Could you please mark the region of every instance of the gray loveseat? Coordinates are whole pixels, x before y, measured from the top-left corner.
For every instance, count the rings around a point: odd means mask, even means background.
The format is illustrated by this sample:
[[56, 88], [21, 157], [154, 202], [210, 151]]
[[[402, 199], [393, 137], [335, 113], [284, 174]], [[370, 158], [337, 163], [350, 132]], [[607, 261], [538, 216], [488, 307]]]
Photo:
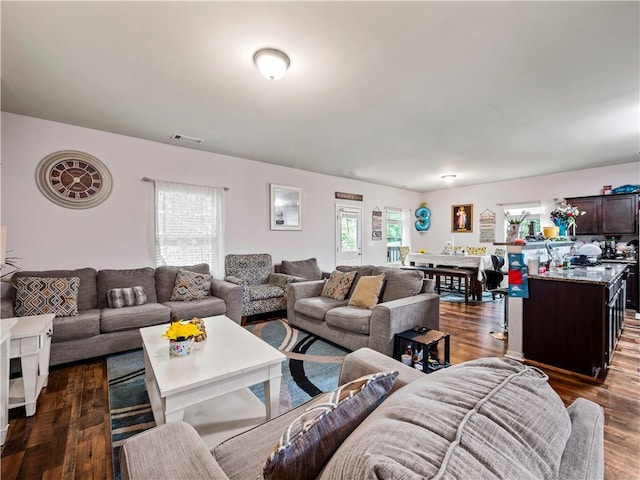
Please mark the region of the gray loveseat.
[[[434, 280], [423, 279], [422, 272], [367, 265], [357, 267], [339, 266], [335, 269], [342, 272], [357, 271], [353, 285], [344, 301], [321, 296], [324, 284], [322, 280], [297, 283], [292, 283], [287, 286], [287, 317], [289, 324], [305, 330], [351, 350], [367, 347], [391, 356], [393, 352], [394, 335], [418, 326], [423, 326], [437, 330], [439, 326], [439, 295], [434, 293]], [[385, 273], [385, 277], [379, 303], [371, 310], [347, 305], [360, 277], [380, 274]]]
[[[396, 370], [399, 374], [393, 389], [386, 399], [352, 431], [346, 433], [317, 478], [335, 480], [423, 479], [428, 478], [461, 479], [502, 479], [534, 480], [569, 479], [573, 480], [602, 479], [604, 472], [603, 433], [603, 409], [598, 405], [580, 397], [567, 408], [548, 383], [546, 375], [539, 370], [505, 358], [484, 358], [464, 363], [426, 375], [370, 349], [361, 349], [346, 356], [340, 375], [341, 384], [373, 372]], [[120, 457], [121, 472], [123, 480], [172, 479], [218, 479], [243, 480], [261, 478], [263, 465], [286, 428], [312, 404], [311, 401], [274, 419], [227, 440], [209, 451], [193, 428], [184, 422], [161, 425], [128, 439], [122, 446]]]
[[[77, 301], [78, 315], [59, 317], [54, 318], [50, 360], [51, 366], [133, 349], [141, 347], [140, 328], [169, 322], [173, 314], [185, 319], [225, 314], [236, 322], [240, 323], [242, 287], [213, 278], [209, 296], [201, 300], [181, 301], [169, 301], [179, 269], [205, 274], [210, 272], [207, 263], [191, 266], [175, 267], [142, 268], [123, 270], [97, 270], [90, 268], [72, 270], [30, 271], [15, 272], [12, 282], [21, 277], [40, 277], [61, 278], [78, 277], [80, 281]], [[110, 289], [131, 287], [142, 286], [147, 298], [145, 304], [118, 308], [109, 308], [107, 293]], [[15, 288], [11, 287], [3, 293], [1, 304], [1, 318], [15, 317]]]

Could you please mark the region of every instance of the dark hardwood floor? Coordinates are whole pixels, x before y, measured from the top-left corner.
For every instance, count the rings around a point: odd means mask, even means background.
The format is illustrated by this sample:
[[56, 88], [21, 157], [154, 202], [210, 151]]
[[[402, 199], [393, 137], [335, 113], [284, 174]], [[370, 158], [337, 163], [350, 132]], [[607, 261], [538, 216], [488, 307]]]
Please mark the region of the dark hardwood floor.
[[[10, 426], [7, 440], [2, 450], [1, 475], [2, 480], [19, 479], [113, 479], [112, 469], [107, 392], [106, 369], [105, 359], [52, 368], [48, 386], [40, 395], [36, 416], [25, 418], [23, 408], [10, 411]], [[626, 324], [610, 369], [603, 383], [564, 372], [544, 369], [550, 375], [550, 383], [567, 405], [578, 397], [584, 397], [603, 405], [605, 413], [604, 441], [605, 445], [605, 479], [610, 480], [640, 479], [640, 321], [635, 320], [635, 312], [628, 311]], [[503, 299], [492, 302], [470, 304], [441, 302], [441, 330], [451, 333], [451, 360], [453, 364], [484, 356], [499, 356], [505, 353], [506, 343], [489, 336], [490, 332], [498, 329], [503, 313]]]

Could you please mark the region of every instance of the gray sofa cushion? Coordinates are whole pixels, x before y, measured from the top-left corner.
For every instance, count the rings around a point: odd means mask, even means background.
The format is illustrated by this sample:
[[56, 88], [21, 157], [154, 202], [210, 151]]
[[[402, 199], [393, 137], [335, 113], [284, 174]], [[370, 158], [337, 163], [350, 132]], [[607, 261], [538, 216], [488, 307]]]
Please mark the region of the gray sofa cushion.
[[55, 317], [53, 324], [53, 328], [52, 343], [62, 342], [66, 341], [92, 337], [100, 333], [100, 310], [95, 309], [80, 311], [77, 316]]
[[116, 288], [142, 286], [147, 296], [147, 303], [157, 303], [157, 298], [155, 282], [155, 269], [148, 267], [144, 268], [123, 270], [102, 270], [98, 272], [97, 281], [98, 309], [108, 308], [107, 292], [111, 289]]
[[322, 272], [318, 265], [316, 258], [310, 258], [306, 260], [292, 261], [282, 260], [280, 268], [280, 272], [286, 274], [307, 279], [308, 280], [318, 280], [322, 279]]
[[420, 271], [396, 269], [386, 267], [376, 266], [373, 270], [372, 275], [377, 275], [381, 273], [385, 273], [385, 280], [381, 297], [381, 303], [416, 295], [421, 291], [423, 284], [423, 276]]
[[[96, 282], [97, 272], [94, 268], [81, 268], [83, 269], [67, 270], [31, 271], [21, 271], [14, 273], [12, 278], [15, 279], [22, 277], [46, 277], [55, 278], [78, 277], [80, 280], [78, 295], [78, 311], [93, 309], [97, 308], [97, 286]], [[15, 301], [15, 289], [12, 298]]]
[[571, 431], [571, 421], [561, 399], [547, 383], [547, 377], [539, 370], [505, 358], [485, 358], [461, 364], [429, 375], [408, 385], [390, 397], [363, 422], [341, 446], [328, 463], [320, 478], [327, 479], [436, 478], [453, 478], [494, 479], [499, 471], [501, 478], [524, 479], [557, 478], [563, 452]]
[[365, 335], [368, 335], [370, 331], [370, 322], [372, 310], [351, 306], [344, 306], [342, 307], [335, 308], [327, 312], [325, 318], [326, 324], [332, 327], [347, 331]]
[[170, 314], [171, 310], [166, 306], [156, 303], [148, 303], [144, 305], [112, 309], [106, 308], [101, 310], [101, 333], [113, 332], [136, 329], [143, 327], [170, 322]]
[[179, 270], [187, 270], [193, 272], [204, 274], [209, 274], [210, 270], [209, 265], [205, 263], [187, 266], [161, 266], [156, 268], [155, 273], [155, 283], [157, 295], [157, 301], [160, 303], [168, 302], [171, 296]]
[[222, 315], [226, 313], [226, 305], [223, 300], [215, 297], [210, 297], [200, 300], [195, 300], [186, 302], [182, 301], [176, 301], [164, 302], [161, 304], [171, 309], [172, 315], [176, 315], [182, 319], [190, 319], [196, 317], [200, 317], [200, 318], [217, 315]]
[[318, 296], [320, 297], [313, 297], [303, 298], [295, 302], [295, 306], [294, 307], [295, 311], [311, 318], [324, 321], [326, 312], [338, 307], [345, 306], [348, 300], [337, 300], [327, 297]]

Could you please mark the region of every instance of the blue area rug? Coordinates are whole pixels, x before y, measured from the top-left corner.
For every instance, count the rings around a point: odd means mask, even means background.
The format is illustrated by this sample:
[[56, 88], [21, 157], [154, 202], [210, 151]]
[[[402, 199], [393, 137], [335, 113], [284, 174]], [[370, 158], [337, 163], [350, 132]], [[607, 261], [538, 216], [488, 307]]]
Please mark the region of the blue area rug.
[[112, 355], [107, 358], [107, 370], [109, 403], [111, 423], [111, 434], [114, 476], [115, 480], [120, 480], [119, 457], [120, 446], [127, 438], [155, 426], [154, 420], [144, 382], [144, 363], [142, 349]]
[[[291, 408], [295, 408], [320, 393], [335, 389], [338, 385], [338, 376], [344, 357], [349, 351], [328, 342], [316, 336], [290, 326], [285, 319], [280, 319], [245, 327], [259, 337], [285, 354], [288, 358], [283, 364], [283, 391], [281, 397], [289, 395]], [[251, 388], [262, 401], [264, 397], [262, 385], [257, 385]]]
[[[283, 380], [281, 388], [281, 399], [280, 412], [295, 408], [321, 392], [329, 391], [337, 387], [339, 373], [344, 357], [348, 351], [305, 332], [292, 327], [282, 319], [246, 326], [248, 330], [285, 354], [288, 358], [283, 364]], [[120, 480], [119, 453], [121, 444], [129, 437], [155, 426], [149, 400], [144, 383], [144, 365], [142, 349], [113, 355], [107, 357], [107, 373], [109, 384], [109, 403], [111, 419], [111, 433], [114, 475], [115, 480]], [[259, 384], [250, 388], [258, 398], [264, 401], [263, 385]]]

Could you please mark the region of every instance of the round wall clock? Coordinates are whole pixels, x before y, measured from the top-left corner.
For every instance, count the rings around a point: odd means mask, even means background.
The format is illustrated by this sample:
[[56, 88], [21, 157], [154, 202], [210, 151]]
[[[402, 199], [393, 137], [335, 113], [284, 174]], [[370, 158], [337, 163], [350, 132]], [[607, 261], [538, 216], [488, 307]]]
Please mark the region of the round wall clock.
[[36, 169], [35, 177], [37, 185], [43, 195], [56, 204], [67, 208], [78, 209], [90, 208], [99, 205], [109, 196], [112, 186], [112, 180], [109, 170], [100, 160], [84, 152], [67, 150], [53, 153], [42, 159]]

